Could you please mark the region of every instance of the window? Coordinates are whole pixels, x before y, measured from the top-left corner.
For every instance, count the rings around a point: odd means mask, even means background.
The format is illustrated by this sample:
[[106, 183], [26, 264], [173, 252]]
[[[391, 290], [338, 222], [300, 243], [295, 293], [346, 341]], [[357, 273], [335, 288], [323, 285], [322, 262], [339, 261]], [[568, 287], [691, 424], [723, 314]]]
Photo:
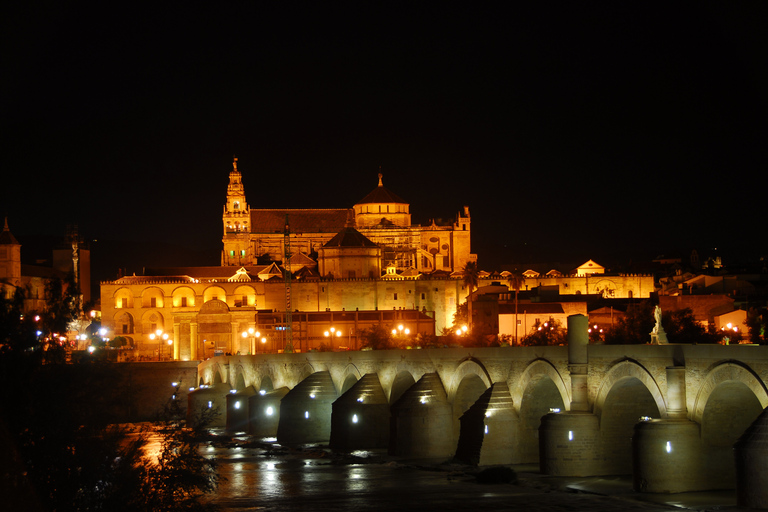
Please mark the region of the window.
[[241, 257], [245, 257], [245, 255], [246, 251], [244, 250], [242, 250], [240, 251]]
[[230, 257], [233, 258], [234, 258], [234, 250], [230, 250], [229, 253]]
[[393, 299], [396, 300], [398, 299], [398, 294], [396, 293], [393, 294]]
[[121, 298], [121, 308], [127, 308], [128, 306], [128, 299], [126, 298]]
[[421, 300], [425, 300], [426, 296], [425, 293], [421, 293]]
[[247, 295], [243, 295], [242, 298], [242, 302], [243, 306], [247, 306], [248, 304], [248, 299]]
[[181, 307], [187, 307], [187, 297], [182, 297], [181, 300]]
[[150, 300], [150, 307], [154, 308], [157, 307], [157, 298], [155, 297], [151, 297]]

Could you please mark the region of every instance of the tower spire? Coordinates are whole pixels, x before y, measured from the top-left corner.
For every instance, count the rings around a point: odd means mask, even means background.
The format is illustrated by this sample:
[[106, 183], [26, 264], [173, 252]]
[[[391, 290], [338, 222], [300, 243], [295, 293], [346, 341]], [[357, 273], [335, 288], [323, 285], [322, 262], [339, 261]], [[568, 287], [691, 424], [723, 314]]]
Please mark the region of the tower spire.
[[379, 166], [378, 180], [378, 187], [383, 187], [383, 183], [382, 181], [383, 175], [381, 172], [381, 166]]

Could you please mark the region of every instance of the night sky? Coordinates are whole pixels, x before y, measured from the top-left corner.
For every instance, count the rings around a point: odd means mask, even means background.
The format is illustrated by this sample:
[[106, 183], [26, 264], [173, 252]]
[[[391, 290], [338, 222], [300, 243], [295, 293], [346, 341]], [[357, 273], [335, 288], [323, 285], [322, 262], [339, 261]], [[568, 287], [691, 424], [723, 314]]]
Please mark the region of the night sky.
[[233, 154], [238, 158], [251, 208], [349, 208], [375, 187], [380, 166], [386, 186], [410, 203], [414, 222], [453, 218], [467, 204], [472, 213], [473, 247], [484, 270], [524, 261], [644, 260], [660, 254], [721, 253], [753, 257], [768, 252], [765, 231], [768, 52], [768, 5], [705, 2], [683, 5], [612, 2], [601, 5], [579, 3], [506, 6], [441, 3], [337, 2], [294, 3], [212, 2], [146, 7], [108, 1], [101, 6], [19, 2], [2, 16], [2, 208], [21, 243], [45, 235], [62, 235], [72, 223], [91, 244], [96, 278], [114, 278], [118, 268], [135, 269], [150, 265], [219, 264], [222, 231], [221, 216]]

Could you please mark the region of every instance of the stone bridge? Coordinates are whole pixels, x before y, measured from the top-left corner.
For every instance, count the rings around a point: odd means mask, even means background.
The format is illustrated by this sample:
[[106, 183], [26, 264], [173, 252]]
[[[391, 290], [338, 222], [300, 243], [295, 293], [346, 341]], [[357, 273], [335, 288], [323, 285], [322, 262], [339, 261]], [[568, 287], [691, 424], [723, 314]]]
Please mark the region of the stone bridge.
[[448, 458], [479, 465], [538, 463], [545, 474], [568, 476], [633, 474], [635, 489], [650, 492], [674, 492], [735, 487], [733, 445], [768, 405], [768, 347], [707, 345], [588, 345], [585, 316], [569, 316], [569, 345], [560, 347], [521, 347], [333, 352], [217, 357], [199, 364], [197, 388], [189, 393], [189, 414], [207, 408], [219, 410], [221, 426], [263, 437], [276, 437], [280, 444], [329, 443], [334, 450], [388, 449], [391, 454], [413, 458]]

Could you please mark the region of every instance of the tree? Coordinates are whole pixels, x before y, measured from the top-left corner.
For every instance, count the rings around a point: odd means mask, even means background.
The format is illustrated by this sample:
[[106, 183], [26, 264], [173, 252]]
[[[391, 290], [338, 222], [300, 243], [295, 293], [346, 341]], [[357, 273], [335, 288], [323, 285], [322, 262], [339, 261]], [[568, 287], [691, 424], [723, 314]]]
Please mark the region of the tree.
[[560, 322], [550, 317], [547, 321], [542, 323], [539, 319], [534, 323], [531, 332], [522, 339], [520, 344], [524, 346], [535, 346], [558, 345], [562, 345], [567, 343], [567, 331]]
[[362, 342], [361, 344], [362, 348], [368, 348], [376, 350], [384, 350], [392, 347], [391, 333], [381, 325], [377, 324], [365, 329], [360, 332]]
[[518, 333], [518, 295], [520, 290], [524, 283], [524, 277], [517, 272], [513, 272], [508, 278], [508, 283], [510, 287], [515, 291], [515, 317], [514, 321], [515, 323], [514, 344], [519, 344]]
[[768, 316], [765, 309], [750, 308], [747, 314], [747, 318], [745, 323], [748, 331], [751, 343], [760, 344], [763, 342], [766, 330], [766, 320]]
[[693, 344], [712, 343], [716, 342], [716, 337], [711, 334], [696, 320], [692, 310], [689, 308], [662, 312], [662, 324], [667, 334], [668, 339], [670, 343], [688, 343]]
[[605, 334], [605, 344], [645, 344], [650, 343], [651, 339], [650, 334], [655, 324], [653, 315], [654, 307], [650, 301], [646, 300], [638, 304], [633, 305], [628, 308], [624, 316], [617, 321], [615, 325], [607, 330]]
[[80, 291], [75, 279], [73, 272], [69, 272], [62, 281], [60, 277], [55, 276], [47, 281], [45, 288], [47, 307], [45, 314], [43, 316], [43, 324], [47, 334], [56, 333], [62, 334], [68, 331], [69, 324], [80, 316], [81, 312], [80, 295]]
[[477, 265], [476, 261], [468, 261], [464, 266], [462, 270], [463, 281], [464, 285], [468, 287], [468, 295], [471, 295], [475, 288], [477, 288], [479, 281]]

